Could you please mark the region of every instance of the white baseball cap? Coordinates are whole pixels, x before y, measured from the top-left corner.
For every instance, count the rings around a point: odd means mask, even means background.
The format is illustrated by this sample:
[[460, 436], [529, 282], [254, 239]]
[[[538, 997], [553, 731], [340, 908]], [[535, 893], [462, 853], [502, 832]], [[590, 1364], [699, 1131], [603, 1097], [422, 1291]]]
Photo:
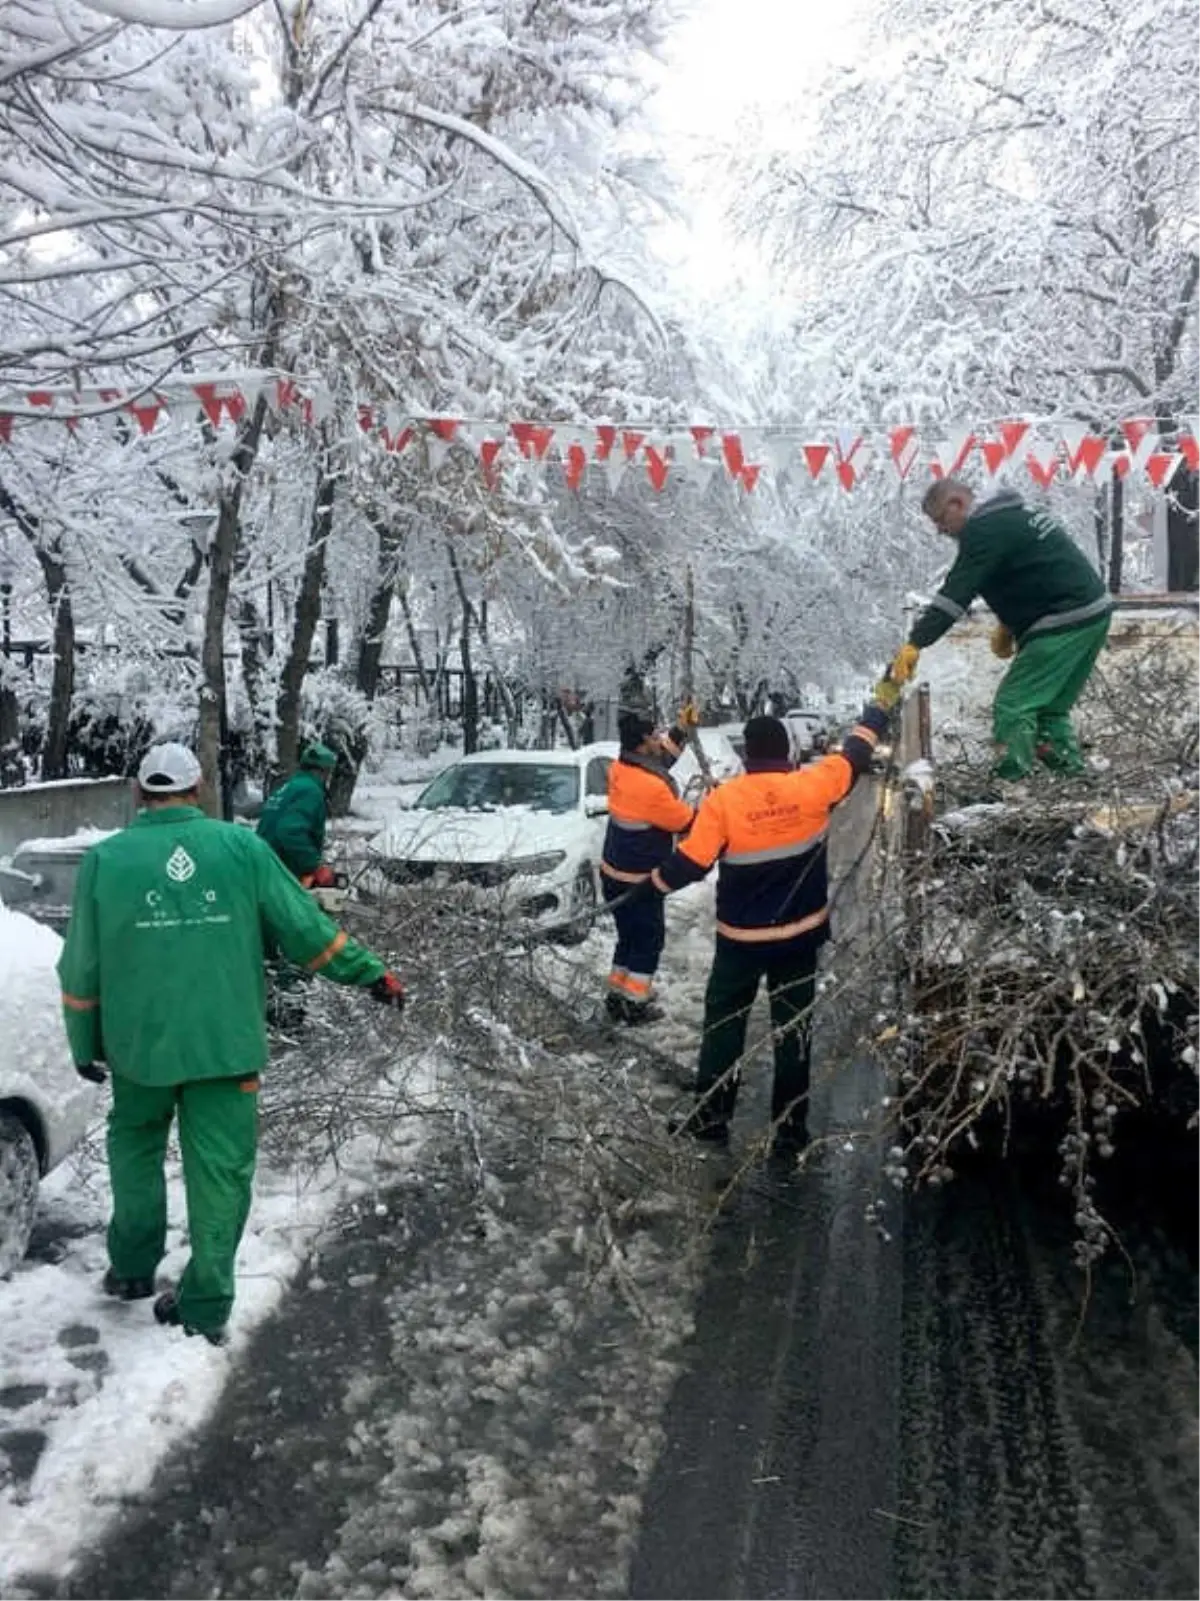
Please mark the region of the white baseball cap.
[[202, 776], [201, 765], [192, 750], [178, 743], [164, 743], [151, 748], [141, 762], [137, 775], [138, 784], [147, 794], [173, 794], [186, 792], [196, 787]]

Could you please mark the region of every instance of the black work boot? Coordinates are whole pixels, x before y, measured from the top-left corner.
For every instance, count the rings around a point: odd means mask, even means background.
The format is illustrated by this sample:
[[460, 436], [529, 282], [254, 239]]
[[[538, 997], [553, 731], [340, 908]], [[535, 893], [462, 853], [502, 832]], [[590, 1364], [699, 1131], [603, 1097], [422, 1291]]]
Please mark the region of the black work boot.
[[623, 996], [613, 990], [606, 992], [605, 1001], [605, 1011], [611, 1022], [622, 1023], [628, 1021], [627, 1012], [628, 1004]]
[[178, 1306], [177, 1293], [173, 1288], [162, 1293], [155, 1302], [153, 1309], [156, 1321], [165, 1326], [180, 1327], [188, 1337], [200, 1335], [211, 1345], [220, 1347], [227, 1343], [227, 1332], [225, 1328], [214, 1330], [206, 1330], [198, 1329], [183, 1322]]
[[789, 1119], [782, 1122], [772, 1130], [771, 1155], [776, 1158], [791, 1159], [805, 1150], [809, 1142], [809, 1138], [806, 1126], [803, 1122], [793, 1121]]
[[627, 1003], [626, 1022], [634, 1026], [661, 1020], [665, 1014], [663, 1008], [654, 1002], [650, 1001], [640, 1002], [629, 1000]]
[[102, 1283], [103, 1294], [124, 1301], [133, 1301], [151, 1297], [155, 1292], [154, 1278], [120, 1278], [111, 1267], [105, 1273]]

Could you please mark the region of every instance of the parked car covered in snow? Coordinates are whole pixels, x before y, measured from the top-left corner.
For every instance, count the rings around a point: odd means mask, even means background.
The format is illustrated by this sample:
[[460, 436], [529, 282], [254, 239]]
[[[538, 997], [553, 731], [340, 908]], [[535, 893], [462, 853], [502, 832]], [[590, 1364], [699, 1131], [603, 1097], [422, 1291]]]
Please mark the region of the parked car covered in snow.
[[514, 750], [480, 752], [454, 763], [427, 786], [413, 804], [376, 836], [371, 848], [386, 878], [396, 886], [438, 888], [480, 906], [491, 907], [572, 943], [587, 936], [588, 914], [597, 904], [597, 875], [607, 818], [607, 775], [620, 747], [606, 741], [571, 750], [538, 751]]
[[55, 931], [0, 904], [0, 1277], [6, 1276], [25, 1254], [33, 1224], [39, 1181], [75, 1148], [98, 1112], [98, 1091], [75, 1073], [61, 1019], [60, 987], [55, 969], [62, 943]]

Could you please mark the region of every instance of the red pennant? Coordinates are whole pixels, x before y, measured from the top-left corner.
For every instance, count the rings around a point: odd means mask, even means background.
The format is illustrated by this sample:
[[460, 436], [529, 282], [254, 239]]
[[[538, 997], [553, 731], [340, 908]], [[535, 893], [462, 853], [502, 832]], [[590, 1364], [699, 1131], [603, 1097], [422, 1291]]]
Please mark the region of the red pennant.
[[7, 444], [11, 439], [13, 423], [13, 418], [11, 414], [5, 413], [0, 413], [0, 440]]
[[500, 474], [497, 462], [503, 446], [503, 441], [498, 439], [484, 439], [479, 446], [479, 454], [485, 482], [490, 489], [498, 488], [500, 480]]
[[1145, 468], [1147, 476], [1155, 488], [1161, 489], [1172, 479], [1182, 457], [1174, 453], [1154, 453], [1148, 457]]
[[1008, 451], [1003, 443], [996, 441], [979, 441], [979, 448], [985, 460], [989, 473], [994, 476], [1008, 456]]
[[48, 408], [53, 405], [54, 395], [48, 391], [34, 391], [28, 393], [26, 397], [27, 403], [33, 407], [43, 407]]
[[414, 437], [414, 429], [410, 426], [406, 426], [391, 434], [385, 428], [381, 432], [381, 439], [387, 451], [398, 454], [404, 451]]
[[1179, 436], [1177, 444], [1189, 468], [1193, 472], [1200, 471], [1200, 443], [1191, 435], [1184, 434]]
[[1059, 464], [1056, 452], [1046, 461], [1040, 460], [1030, 452], [1026, 456], [1026, 465], [1031, 475], [1042, 489], [1047, 489], [1053, 482], [1057, 473]]
[[1132, 465], [1132, 458], [1126, 453], [1120, 453], [1113, 456], [1112, 465], [1114, 476], [1123, 479], [1130, 473]]
[[1096, 434], [1088, 434], [1081, 439], [1076, 450], [1067, 449], [1067, 458], [1072, 474], [1082, 470], [1092, 477], [1103, 459], [1108, 448], [1108, 441], [1104, 436]]
[[852, 463], [848, 461], [839, 461], [836, 465], [837, 476], [844, 490], [852, 490], [856, 481], [856, 474]]
[[900, 465], [906, 450], [915, 433], [915, 426], [905, 425], [891, 429], [889, 436], [889, 446], [891, 457], [896, 464]]
[[1155, 425], [1153, 419], [1139, 418], [1127, 420], [1121, 423], [1121, 429], [1132, 451], [1136, 454], [1145, 436]]
[[656, 492], [661, 492], [666, 483], [669, 471], [670, 461], [666, 453], [651, 445], [646, 445], [645, 452], [648, 476], [652, 485]]
[[112, 388], [103, 388], [98, 391], [98, 398], [103, 403], [108, 404], [120, 401], [123, 393], [121, 390]]
[[510, 425], [510, 432], [517, 443], [522, 455], [529, 459], [543, 460], [554, 436], [554, 428], [527, 422], [515, 422]]
[[1012, 457], [1028, 431], [1029, 425], [1026, 421], [1015, 420], [1001, 423], [998, 428], [1004, 446], [1006, 459]]
[[705, 457], [708, 440], [713, 436], [715, 431], [712, 427], [700, 425], [694, 425], [689, 430], [694, 441], [697, 455], [701, 457]]
[[144, 436], [152, 432], [163, 408], [163, 403], [156, 398], [140, 402], [130, 402], [127, 408], [137, 419], [140, 431]]
[[299, 388], [295, 381], [290, 379], [277, 379], [276, 384], [276, 396], [278, 409], [283, 409], [297, 405], [301, 399]]
[[596, 436], [595, 459], [600, 462], [607, 461], [611, 455], [616, 443], [617, 431], [615, 425], [603, 424], [597, 424], [595, 430]]
[[584, 447], [578, 443], [573, 443], [568, 446], [565, 456], [565, 479], [567, 487], [572, 490], [578, 490], [583, 480], [587, 465], [588, 455]]
[[746, 464], [742, 469], [739, 475], [739, 480], [744, 491], [751, 493], [756, 487], [762, 469], [760, 464]]
[[627, 460], [632, 461], [640, 450], [645, 440], [645, 433], [627, 431], [622, 434], [623, 451]]
[[192, 388], [209, 422], [215, 427], [220, 425], [223, 413], [227, 413], [231, 421], [236, 424], [241, 421], [246, 409], [244, 398], [240, 391], [235, 389], [229, 395], [218, 395], [216, 385], [212, 383], [196, 383]]
[[743, 452], [740, 435], [735, 433], [729, 433], [722, 436], [722, 448], [727, 469], [731, 477], [739, 478], [746, 464]]
[[447, 443], [453, 442], [461, 422], [457, 419], [439, 417], [426, 419], [427, 425], [437, 437]]
[[811, 477], [814, 481], [818, 477], [830, 455], [830, 447], [826, 445], [802, 445], [802, 451]]
[[358, 422], [360, 429], [364, 432], [370, 432], [375, 422], [375, 417], [373, 409], [369, 404], [360, 404], [357, 409]]

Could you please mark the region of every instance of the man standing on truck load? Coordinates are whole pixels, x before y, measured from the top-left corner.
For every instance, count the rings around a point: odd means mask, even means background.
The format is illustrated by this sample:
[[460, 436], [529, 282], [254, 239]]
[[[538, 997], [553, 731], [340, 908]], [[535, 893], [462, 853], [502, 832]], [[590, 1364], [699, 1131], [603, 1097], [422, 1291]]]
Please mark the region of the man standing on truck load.
[[1069, 715], [1089, 679], [1109, 630], [1113, 603], [1099, 575], [1060, 524], [1044, 510], [1029, 508], [1013, 490], [1003, 490], [978, 503], [970, 487], [955, 479], [941, 479], [930, 486], [921, 505], [940, 532], [958, 541], [958, 555], [938, 593], [914, 624], [908, 640], [893, 659], [888, 675], [901, 685], [913, 677], [921, 649], [931, 645], [961, 617], [978, 594], [1000, 620], [992, 638], [992, 651], [1004, 660], [1016, 656], [992, 703], [996, 778], [1017, 781], [1031, 772], [1035, 759], [1059, 774], [1080, 774], [1086, 769]]
[[139, 812], [133, 824], [88, 850], [80, 866], [69, 925], [58, 966], [68, 1040], [80, 1076], [98, 1084], [113, 1075], [107, 1142], [112, 1194], [105, 1293], [126, 1301], [150, 1297], [166, 1243], [167, 1201], [163, 1164], [172, 1121], [178, 1118], [192, 1256], [177, 1288], [160, 1293], [153, 1310], [158, 1321], [221, 1344], [234, 1299], [235, 1257], [250, 1206], [256, 1151], [259, 1075], [267, 1064], [263, 938], [274, 939], [291, 960], [337, 983], [365, 987], [379, 1002], [402, 1009], [404, 988], [382, 961], [338, 929], [260, 838], [241, 827], [208, 818], [198, 805], [201, 768], [192, 751], [168, 743], [151, 749], [138, 769]]

